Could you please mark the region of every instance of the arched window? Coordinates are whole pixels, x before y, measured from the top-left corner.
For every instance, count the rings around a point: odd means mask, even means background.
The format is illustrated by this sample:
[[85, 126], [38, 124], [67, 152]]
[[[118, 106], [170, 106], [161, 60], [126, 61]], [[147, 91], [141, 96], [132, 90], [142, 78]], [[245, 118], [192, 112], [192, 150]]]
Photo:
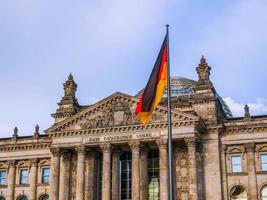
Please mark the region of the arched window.
[[43, 195], [38, 199], [41, 200], [49, 200], [49, 196], [46, 194], [44, 195]]
[[25, 196], [21, 196], [16, 200], [27, 200], [29, 199]]
[[249, 199], [247, 197], [247, 193], [244, 187], [243, 187], [239, 185], [238, 185], [234, 187], [233, 187], [230, 193], [231, 200], [245, 200]]
[[261, 193], [261, 200], [267, 200], [267, 186], [266, 184], [263, 188], [262, 186]]
[[0, 200], [7, 200], [2, 196], [0, 196]]

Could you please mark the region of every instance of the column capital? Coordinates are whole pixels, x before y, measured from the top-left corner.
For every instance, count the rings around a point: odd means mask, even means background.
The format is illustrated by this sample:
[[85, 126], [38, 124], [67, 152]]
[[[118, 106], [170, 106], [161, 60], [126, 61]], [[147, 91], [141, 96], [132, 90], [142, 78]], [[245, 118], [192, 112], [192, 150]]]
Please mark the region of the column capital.
[[250, 142], [245, 144], [244, 145], [244, 146], [246, 150], [246, 152], [254, 152], [255, 148], [255, 143], [254, 142]]
[[188, 147], [190, 146], [191, 147], [196, 147], [196, 145], [199, 140], [196, 136], [192, 136], [194, 137], [188, 137], [184, 138], [184, 140]]
[[64, 150], [63, 149], [62, 154], [64, 160], [69, 160], [71, 156], [71, 152], [68, 151], [68, 150]]
[[60, 156], [60, 148], [58, 147], [51, 147], [50, 150], [53, 156]]
[[138, 140], [133, 140], [129, 142], [129, 145], [132, 151], [135, 150], [139, 150], [140, 148], [140, 141]]
[[8, 163], [8, 167], [15, 167], [15, 165], [16, 161], [14, 160], [9, 160]]
[[32, 159], [31, 158], [30, 163], [31, 167], [36, 167], [38, 162], [38, 159], [36, 158]]
[[104, 154], [105, 153], [110, 153], [111, 151], [111, 144], [109, 143], [103, 143], [105, 144], [101, 144], [100, 147]]
[[226, 144], [221, 144], [220, 149], [222, 154], [223, 153], [224, 154], [226, 152], [227, 146]]
[[159, 149], [167, 149], [167, 145], [168, 143], [167, 139], [161, 138], [157, 140], [156, 139], [157, 146], [158, 144]]
[[75, 148], [76, 152], [79, 154], [85, 154], [85, 149], [86, 151], [85, 145], [80, 145], [76, 147]]

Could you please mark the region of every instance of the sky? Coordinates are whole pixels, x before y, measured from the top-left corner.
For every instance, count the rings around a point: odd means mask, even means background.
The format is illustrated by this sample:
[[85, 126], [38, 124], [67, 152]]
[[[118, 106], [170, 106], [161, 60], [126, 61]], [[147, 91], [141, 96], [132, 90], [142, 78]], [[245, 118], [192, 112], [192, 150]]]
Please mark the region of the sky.
[[66, 0], [0, 0], [0, 89], [1, 93], [0, 104], [0, 137], [12, 137], [14, 126], [18, 127], [20, 135], [33, 135], [35, 125], [38, 123], [42, 132], [55, 122], [50, 115], [56, 111], [58, 103], [63, 95], [63, 84], [71, 71], [78, 86], [77, 97], [81, 105], [91, 104], [119, 91], [132, 95], [136, 94], [146, 84], [165, 34], [165, 24], [170, 24], [170, 49], [171, 71], [172, 75], [185, 77], [196, 80], [197, 76], [195, 69], [199, 62], [201, 55], [205, 56], [208, 63], [212, 68], [211, 79], [217, 91], [225, 100], [235, 116], [242, 116], [244, 104], [248, 104], [253, 115], [267, 114], [267, 54], [267, 0], [206, 0], [200, 1], [186, 0]]

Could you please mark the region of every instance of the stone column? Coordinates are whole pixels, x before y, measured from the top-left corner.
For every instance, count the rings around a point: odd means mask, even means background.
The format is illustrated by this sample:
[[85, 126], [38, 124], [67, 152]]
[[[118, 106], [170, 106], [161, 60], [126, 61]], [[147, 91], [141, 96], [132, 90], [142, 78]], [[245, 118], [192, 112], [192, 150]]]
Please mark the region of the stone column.
[[159, 148], [159, 159], [160, 169], [160, 199], [168, 199], [169, 194], [168, 193], [168, 161], [167, 144], [167, 140], [162, 138], [158, 140], [157, 139], [157, 144]]
[[103, 152], [103, 164], [102, 171], [103, 169], [102, 178], [102, 200], [110, 200], [111, 181], [110, 169], [111, 159], [111, 145], [108, 143], [100, 146]]
[[119, 161], [121, 153], [120, 150], [113, 150], [112, 157], [112, 200], [118, 200], [119, 198]]
[[140, 156], [140, 200], [147, 200], [149, 198], [148, 189], [148, 156], [148, 148], [144, 147], [141, 149]]
[[50, 190], [50, 199], [57, 200], [59, 199], [59, 178], [60, 170], [59, 172], [60, 166], [60, 149], [58, 148], [52, 148], [50, 149], [52, 154], [51, 161], [51, 167]]
[[36, 200], [37, 186], [37, 159], [32, 159], [31, 161], [31, 165], [30, 174], [29, 181], [31, 189], [31, 193], [30, 200]]
[[188, 163], [189, 181], [189, 199], [192, 200], [198, 200], [198, 196], [197, 179], [197, 174], [196, 155], [196, 151], [197, 137], [188, 137], [190, 138], [185, 138], [185, 141], [187, 145], [188, 149]]
[[88, 200], [93, 200], [94, 194], [94, 176], [95, 170], [94, 172], [95, 160], [95, 152], [91, 151], [90, 150], [87, 154], [85, 161], [85, 195], [85, 199]]
[[14, 199], [15, 185], [15, 160], [10, 160], [12, 161], [9, 161], [8, 178], [8, 189], [9, 191], [8, 200], [12, 200]]
[[68, 150], [62, 152], [62, 154], [60, 172], [60, 188], [59, 199], [69, 200], [70, 182], [70, 162], [71, 154]]
[[249, 199], [257, 200], [258, 199], [257, 190], [257, 182], [255, 160], [255, 153], [254, 155], [255, 144], [253, 143], [248, 143], [244, 145], [247, 153], [247, 159], [248, 181], [249, 185], [248, 190], [249, 190], [248, 195], [249, 193]]
[[135, 141], [128, 142], [131, 148], [132, 152], [132, 200], [139, 200], [140, 198], [140, 164], [139, 160], [140, 154], [140, 141], [135, 140]]
[[224, 144], [222, 144], [220, 149], [221, 161], [221, 169], [223, 185], [223, 189], [222, 198], [223, 200], [227, 200], [228, 198], [228, 189], [227, 178], [227, 174], [226, 157], [226, 145]]
[[77, 172], [76, 189], [76, 199], [83, 200], [84, 200], [84, 190], [85, 172], [85, 146], [83, 145], [79, 146], [76, 149], [78, 155], [77, 162]]

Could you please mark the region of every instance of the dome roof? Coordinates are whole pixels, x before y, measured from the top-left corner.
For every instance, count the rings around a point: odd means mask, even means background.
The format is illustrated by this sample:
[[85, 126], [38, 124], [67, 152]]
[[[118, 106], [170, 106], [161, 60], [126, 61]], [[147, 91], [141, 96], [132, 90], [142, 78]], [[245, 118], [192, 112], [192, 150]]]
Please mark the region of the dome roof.
[[[197, 81], [196, 81], [182, 77], [176, 76], [172, 77], [171, 78], [171, 95], [172, 97], [176, 97], [188, 95], [194, 94], [194, 88], [196, 87]], [[226, 116], [226, 117], [230, 118], [233, 117], [232, 113], [229, 108], [225, 101], [220, 97], [218, 93], [215, 94], [221, 104], [223, 110]], [[166, 90], [163, 96], [164, 97], [166, 98], [167, 96], [167, 90]]]
[[[178, 97], [190, 95], [195, 94], [194, 88], [196, 87], [197, 83], [197, 81], [196, 81], [182, 77], [176, 76], [172, 77], [171, 78], [171, 97]], [[230, 118], [233, 117], [233, 116], [229, 108], [224, 100], [216, 93], [217, 94], [215, 94], [219, 101], [226, 116], [226, 117]], [[167, 95], [167, 90], [166, 90], [163, 95], [163, 99], [165, 97], [166, 99]], [[139, 96], [142, 94], [143, 90], [142, 90], [135, 96]]]

